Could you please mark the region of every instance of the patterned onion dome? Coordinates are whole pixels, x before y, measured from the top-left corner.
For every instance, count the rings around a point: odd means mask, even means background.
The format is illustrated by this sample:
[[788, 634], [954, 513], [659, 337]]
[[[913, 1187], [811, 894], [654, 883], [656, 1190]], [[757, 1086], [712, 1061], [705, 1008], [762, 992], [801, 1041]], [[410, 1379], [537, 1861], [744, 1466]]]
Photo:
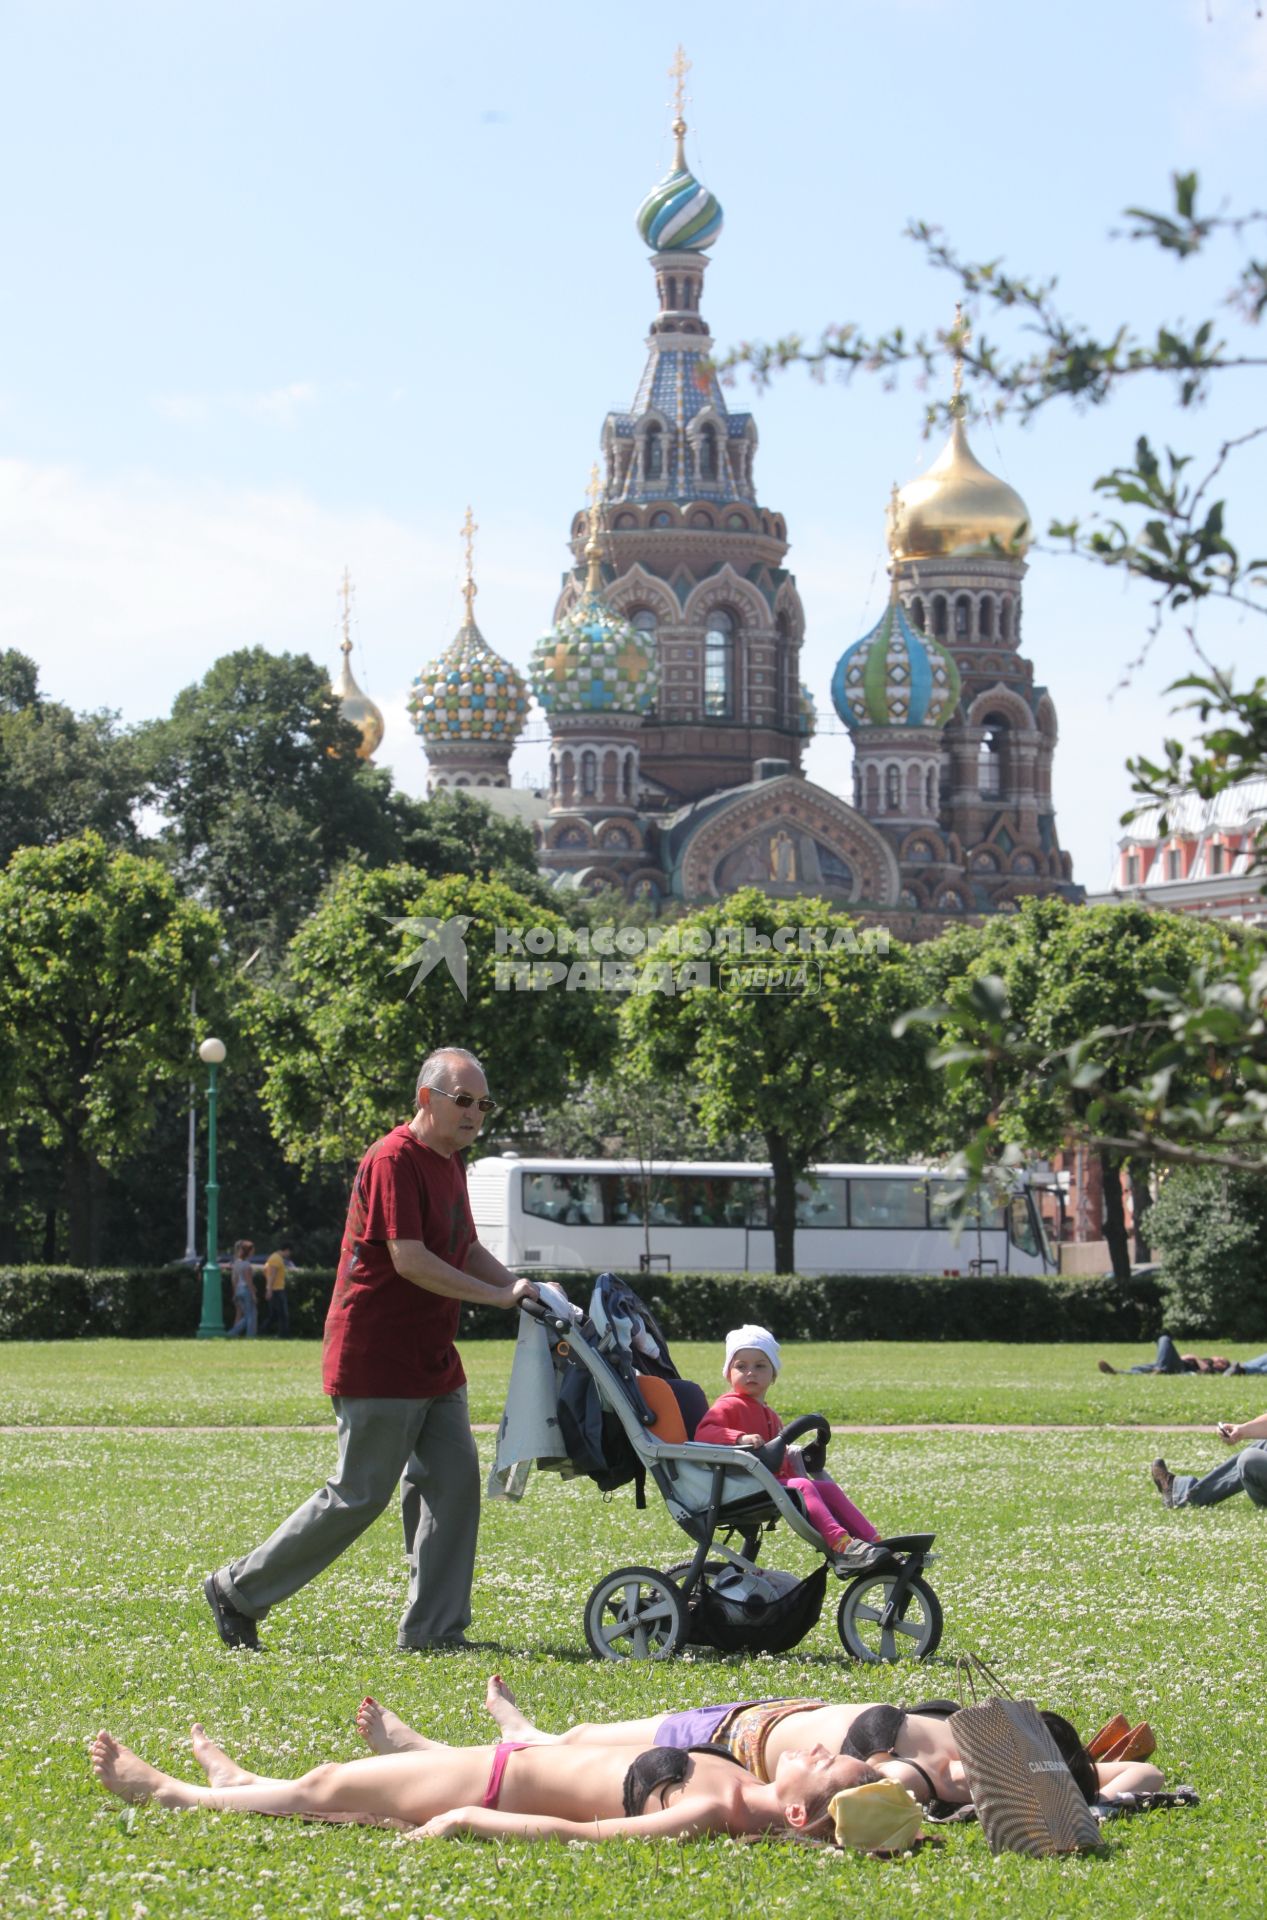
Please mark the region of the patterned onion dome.
[[842, 721], [851, 730], [874, 726], [941, 728], [950, 720], [960, 696], [960, 675], [952, 654], [940, 641], [914, 631], [898, 601], [893, 598], [875, 627], [841, 655], [832, 678], [831, 699]]
[[817, 716], [815, 703], [809, 688], [802, 682], [799, 688], [796, 728], [796, 732], [803, 738], [810, 738], [815, 734], [817, 727]]
[[699, 251], [710, 247], [721, 232], [723, 221], [722, 208], [716, 199], [683, 164], [678, 164], [647, 196], [639, 208], [636, 217], [638, 230], [645, 243], [654, 251], [682, 250]]
[[548, 715], [620, 713], [640, 714], [648, 708], [658, 685], [658, 667], [654, 640], [631, 627], [610, 608], [595, 587], [588, 585], [578, 603], [535, 646], [529, 668], [529, 680], [538, 702]]
[[526, 687], [519, 673], [491, 649], [472, 619], [468, 620], [439, 659], [424, 666], [411, 688], [408, 705], [417, 734], [430, 741], [490, 741], [512, 743], [521, 731], [528, 709]]

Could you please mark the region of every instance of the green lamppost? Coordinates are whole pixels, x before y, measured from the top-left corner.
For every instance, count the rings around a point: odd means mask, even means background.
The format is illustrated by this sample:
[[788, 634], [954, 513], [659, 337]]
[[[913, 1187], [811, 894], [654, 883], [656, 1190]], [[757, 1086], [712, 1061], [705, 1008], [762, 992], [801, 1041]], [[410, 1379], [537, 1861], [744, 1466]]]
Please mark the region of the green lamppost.
[[217, 1256], [218, 1244], [218, 1193], [216, 1155], [217, 1070], [226, 1058], [225, 1044], [216, 1038], [207, 1038], [199, 1046], [199, 1057], [209, 1068], [208, 1110], [207, 1246], [206, 1261], [203, 1271], [202, 1310], [197, 1338], [216, 1338], [225, 1336], [221, 1274]]

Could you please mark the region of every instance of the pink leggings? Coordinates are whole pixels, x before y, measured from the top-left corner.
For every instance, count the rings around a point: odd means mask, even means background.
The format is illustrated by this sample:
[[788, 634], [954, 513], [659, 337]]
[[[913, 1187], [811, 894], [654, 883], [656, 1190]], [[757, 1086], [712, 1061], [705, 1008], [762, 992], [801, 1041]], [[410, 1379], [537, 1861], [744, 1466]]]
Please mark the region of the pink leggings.
[[854, 1537], [871, 1543], [878, 1538], [877, 1530], [853, 1504], [838, 1485], [829, 1478], [816, 1479], [794, 1477], [783, 1483], [801, 1496], [809, 1520], [830, 1545], [842, 1530]]

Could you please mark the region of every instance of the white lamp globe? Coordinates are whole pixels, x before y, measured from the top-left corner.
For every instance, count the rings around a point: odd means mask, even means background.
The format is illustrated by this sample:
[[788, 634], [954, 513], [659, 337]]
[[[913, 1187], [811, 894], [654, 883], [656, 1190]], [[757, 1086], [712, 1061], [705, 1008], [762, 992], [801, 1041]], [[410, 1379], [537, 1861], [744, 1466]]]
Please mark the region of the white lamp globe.
[[209, 1037], [202, 1042], [199, 1047], [199, 1057], [204, 1063], [218, 1065], [223, 1063], [226, 1057], [226, 1048], [224, 1043], [217, 1038]]

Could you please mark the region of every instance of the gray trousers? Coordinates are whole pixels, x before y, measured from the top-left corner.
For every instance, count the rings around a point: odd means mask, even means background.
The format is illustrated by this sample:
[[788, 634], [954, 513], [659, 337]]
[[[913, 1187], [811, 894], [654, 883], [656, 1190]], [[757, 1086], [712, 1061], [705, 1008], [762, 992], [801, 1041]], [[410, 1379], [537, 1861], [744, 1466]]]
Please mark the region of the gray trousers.
[[471, 1621], [471, 1589], [479, 1521], [480, 1472], [464, 1387], [433, 1399], [333, 1398], [340, 1460], [334, 1475], [257, 1549], [218, 1571], [221, 1588], [237, 1610], [258, 1619], [324, 1571], [384, 1511], [399, 1483], [406, 1555], [410, 1567], [409, 1600], [397, 1634], [400, 1647], [419, 1648], [459, 1637]]
[[1204, 1476], [1175, 1475], [1172, 1493], [1172, 1506], [1210, 1506], [1244, 1491], [1255, 1505], [1267, 1508], [1267, 1440], [1260, 1439], [1252, 1442], [1241, 1451], [1229, 1457]]

